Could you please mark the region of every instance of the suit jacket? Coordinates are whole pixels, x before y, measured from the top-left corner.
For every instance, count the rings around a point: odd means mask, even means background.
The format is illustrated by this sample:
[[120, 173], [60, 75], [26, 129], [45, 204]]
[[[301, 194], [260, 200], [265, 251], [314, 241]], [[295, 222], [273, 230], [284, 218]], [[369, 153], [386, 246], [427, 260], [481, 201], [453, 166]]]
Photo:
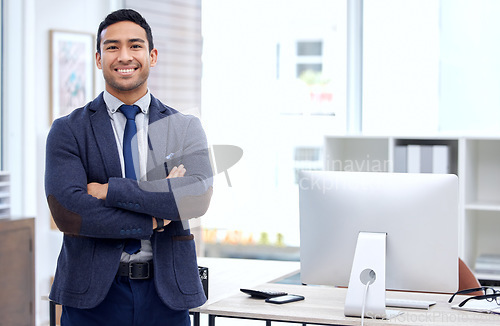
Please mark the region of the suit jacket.
[[[203, 304], [206, 300], [198, 273], [194, 240], [186, 220], [192, 217], [199, 217], [207, 211], [212, 192], [212, 173], [205, 134], [198, 118], [184, 115], [165, 105], [152, 96], [149, 113], [147, 181], [139, 181], [123, 178], [116, 141], [102, 93], [95, 100], [65, 116], [54, 121], [47, 139], [46, 154], [45, 189], [48, 202], [54, 221], [64, 236], [50, 299], [61, 304], [78, 308], [91, 308], [97, 306], [105, 297], [117, 272], [126, 238], [151, 239], [154, 259], [154, 279], [159, 296], [171, 309], [189, 309]], [[108, 183], [108, 192], [106, 200], [98, 200], [87, 193], [87, 186], [89, 182]], [[181, 163], [187, 168], [187, 174], [181, 178], [165, 179], [170, 169]], [[152, 216], [172, 220], [163, 232], [154, 232], [152, 228]]]

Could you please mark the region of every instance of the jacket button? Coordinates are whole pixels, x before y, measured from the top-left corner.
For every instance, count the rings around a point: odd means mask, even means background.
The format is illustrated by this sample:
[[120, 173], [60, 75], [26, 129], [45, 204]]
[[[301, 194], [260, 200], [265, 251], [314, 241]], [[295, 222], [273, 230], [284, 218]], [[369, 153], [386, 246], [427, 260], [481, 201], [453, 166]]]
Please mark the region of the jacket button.
[[120, 235], [125, 235], [125, 230], [121, 229], [123, 230], [120, 230]]

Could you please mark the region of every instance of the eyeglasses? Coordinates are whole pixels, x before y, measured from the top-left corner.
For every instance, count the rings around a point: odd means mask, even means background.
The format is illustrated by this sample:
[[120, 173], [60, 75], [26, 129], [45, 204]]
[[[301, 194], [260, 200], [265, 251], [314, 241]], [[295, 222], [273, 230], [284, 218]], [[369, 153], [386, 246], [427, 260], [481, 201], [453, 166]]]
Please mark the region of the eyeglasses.
[[498, 291], [490, 287], [481, 287], [477, 288], [467, 289], [459, 291], [452, 295], [448, 302], [451, 303], [456, 295], [459, 294], [465, 294], [479, 291], [483, 291], [485, 295], [479, 295], [470, 297], [461, 302], [458, 306], [461, 307], [465, 305], [469, 300], [481, 300], [485, 299], [489, 302], [493, 302], [494, 300], [499, 306], [500, 304], [500, 291]]

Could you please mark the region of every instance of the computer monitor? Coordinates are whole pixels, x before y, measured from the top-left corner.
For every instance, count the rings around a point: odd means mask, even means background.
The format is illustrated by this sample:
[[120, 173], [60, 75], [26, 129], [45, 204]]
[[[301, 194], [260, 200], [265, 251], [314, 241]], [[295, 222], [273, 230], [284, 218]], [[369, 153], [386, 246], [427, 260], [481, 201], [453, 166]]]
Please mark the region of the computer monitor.
[[458, 284], [458, 179], [455, 175], [394, 173], [319, 171], [302, 171], [299, 180], [300, 237], [301, 282], [305, 284], [348, 286], [352, 264], [359, 232], [375, 232], [386, 233], [386, 288], [396, 290], [450, 293], [456, 292]]

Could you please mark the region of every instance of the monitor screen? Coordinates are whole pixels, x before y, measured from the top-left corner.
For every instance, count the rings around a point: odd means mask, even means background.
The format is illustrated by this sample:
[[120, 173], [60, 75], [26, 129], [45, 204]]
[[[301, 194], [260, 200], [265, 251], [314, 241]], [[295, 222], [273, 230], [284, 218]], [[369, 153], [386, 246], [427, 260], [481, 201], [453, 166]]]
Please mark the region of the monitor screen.
[[395, 173], [319, 171], [302, 171], [299, 181], [301, 282], [305, 284], [348, 286], [352, 263], [359, 232], [383, 232], [387, 234], [386, 253], [386, 288], [396, 290], [452, 293], [458, 290], [458, 179], [456, 175]]

